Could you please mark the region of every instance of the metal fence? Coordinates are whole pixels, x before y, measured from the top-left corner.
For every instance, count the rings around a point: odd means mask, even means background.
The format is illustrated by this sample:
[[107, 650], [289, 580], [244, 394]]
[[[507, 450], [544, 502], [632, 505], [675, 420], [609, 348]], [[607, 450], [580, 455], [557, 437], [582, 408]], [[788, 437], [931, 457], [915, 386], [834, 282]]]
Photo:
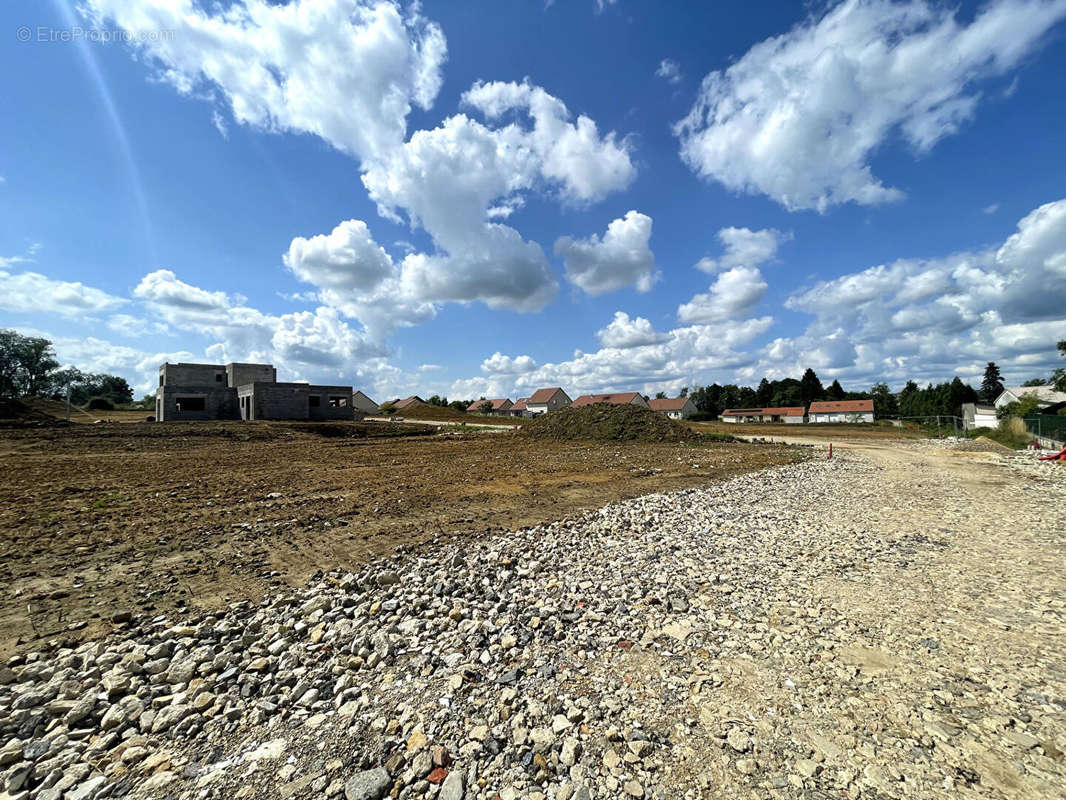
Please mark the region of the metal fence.
[[1027, 430], [1038, 437], [1045, 437], [1061, 441], [1066, 440], [1066, 416], [1039, 414], [1024, 418]]
[[964, 431], [963, 417], [949, 415], [931, 415], [927, 416], [897, 417], [898, 423], [918, 426], [924, 429], [932, 435], [953, 436], [960, 436]]

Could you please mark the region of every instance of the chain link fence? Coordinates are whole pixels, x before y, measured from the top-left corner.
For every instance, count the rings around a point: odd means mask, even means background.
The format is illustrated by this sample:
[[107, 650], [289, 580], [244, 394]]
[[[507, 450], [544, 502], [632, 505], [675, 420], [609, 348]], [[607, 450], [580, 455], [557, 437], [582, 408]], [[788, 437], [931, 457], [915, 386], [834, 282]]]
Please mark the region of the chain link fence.
[[1062, 442], [1066, 441], [1066, 416], [1042, 414], [1025, 417], [1024, 421], [1027, 429], [1030, 433], [1040, 438], [1045, 438]]

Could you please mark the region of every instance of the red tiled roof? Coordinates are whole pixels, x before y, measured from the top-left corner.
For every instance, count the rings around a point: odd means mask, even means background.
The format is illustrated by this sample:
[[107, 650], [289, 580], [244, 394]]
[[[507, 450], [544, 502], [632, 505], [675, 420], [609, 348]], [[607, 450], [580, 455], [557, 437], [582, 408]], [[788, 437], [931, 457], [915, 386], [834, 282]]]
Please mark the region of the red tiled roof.
[[540, 404], [546, 403], [558, 392], [563, 390], [559, 387], [550, 387], [536, 390], [527, 400], [527, 403]]
[[799, 416], [802, 417], [805, 413], [804, 407], [774, 407], [758, 408], [724, 409], [720, 416], [753, 415]]
[[825, 413], [840, 412], [844, 413], [865, 412], [873, 412], [874, 408], [872, 399], [866, 399], [862, 400], [832, 401], [817, 401], [810, 404], [809, 413]]
[[579, 397], [573, 402], [572, 407], [576, 408], [600, 403], [604, 403], [612, 405], [623, 405], [632, 403], [632, 401], [640, 395], [636, 392], [623, 393], [584, 395]]
[[512, 405], [511, 410], [514, 411], [527, 411], [527, 402], [528, 398], [520, 398]]
[[658, 411], [682, 410], [689, 398], [687, 397], [679, 397], [677, 398], [660, 398], [652, 399], [648, 401], [651, 410]]
[[512, 407], [511, 402], [507, 397], [487, 400], [483, 399], [475, 401], [466, 408], [467, 412], [472, 412], [479, 411], [482, 405], [487, 402], [491, 403], [493, 411], [505, 410], [502, 408], [506, 404], [508, 408]]
[[407, 398], [394, 400], [391, 404], [395, 409], [403, 409], [415, 402], [425, 402], [419, 396], [415, 395]]

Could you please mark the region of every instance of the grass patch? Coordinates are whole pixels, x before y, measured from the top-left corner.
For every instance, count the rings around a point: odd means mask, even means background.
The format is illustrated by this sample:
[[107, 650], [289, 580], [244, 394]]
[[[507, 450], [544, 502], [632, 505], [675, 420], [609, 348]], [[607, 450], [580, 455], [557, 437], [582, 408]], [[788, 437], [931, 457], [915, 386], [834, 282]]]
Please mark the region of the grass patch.
[[96, 498], [90, 503], [90, 507], [97, 510], [103, 510], [116, 507], [129, 502], [129, 498], [122, 494], [117, 492], [108, 492], [101, 496]]

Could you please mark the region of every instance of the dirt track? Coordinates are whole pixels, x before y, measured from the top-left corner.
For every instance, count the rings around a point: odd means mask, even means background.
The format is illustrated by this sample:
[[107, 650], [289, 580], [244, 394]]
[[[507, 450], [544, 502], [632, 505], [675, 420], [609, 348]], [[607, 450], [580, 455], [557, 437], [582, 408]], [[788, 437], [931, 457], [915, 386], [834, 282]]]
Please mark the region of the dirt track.
[[[81, 425], [58, 429], [0, 430], [0, 586], [0, 656], [55, 638], [81, 639], [104, 632], [115, 611], [154, 613], [182, 607], [214, 607], [231, 600], [259, 597], [267, 587], [283, 583], [300, 585], [317, 570], [355, 567], [371, 556], [438, 535], [468, 534], [519, 527], [562, 517], [618, 499], [661, 490], [704, 485], [741, 472], [795, 459], [794, 451], [746, 444], [709, 446], [516, 443], [510, 434], [424, 436], [389, 440], [324, 436], [330, 426], [232, 423]], [[356, 426], [375, 435], [403, 430], [402, 426]]]

